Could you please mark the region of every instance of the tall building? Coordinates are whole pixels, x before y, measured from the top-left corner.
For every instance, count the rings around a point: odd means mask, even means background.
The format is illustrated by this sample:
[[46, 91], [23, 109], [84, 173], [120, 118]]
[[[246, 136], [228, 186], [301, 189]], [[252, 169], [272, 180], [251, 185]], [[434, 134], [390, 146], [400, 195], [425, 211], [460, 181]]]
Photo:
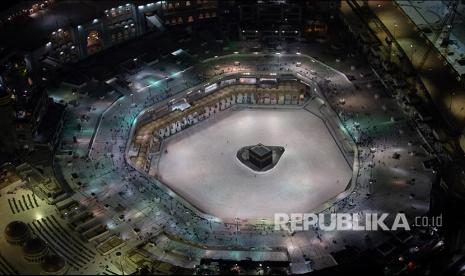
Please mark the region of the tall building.
[[0, 127], [3, 131], [0, 132], [0, 152], [3, 152], [5, 154], [10, 154], [14, 152], [18, 147], [17, 142], [16, 133], [13, 128], [14, 124], [14, 118], [15, 116], [12, 101], [13, 103], [13, 95], [11, 90], [7, 89], [4, 77], [3, 78], [3, 71], [0, 75]]
[[162, 1], [161, 9], [160, 13], [163, 19], [163, 23], [167, 26], [186, 25], [192, 25], [207, 22], [217, 18], [218, 14], [218, 1], [214, 0], [191, 0], [187, 1], [171, 0], [166, 1]]
[[240, 38], [244, 40], [269, 40], [273, 41], [290, 40], [295, 40], [301, 38], [304, 32], [306, 32], [311, 25], [322, 16], [336, 12], [340, 5], [340, 1], [306, 1], [278, 0], [246, 1], [239, 0], [235, 1], [225, 1], [221, 3], [221, 9], [220, 13], [221, 17], [227, 19], [223, 21], [228, 29], [235, 25], [238, 29]]
[[20, 149], [28, 151], [34, 149], [36, 145], [37, 137], [41, 135], [42, 130], [39, 129], [43, 123], [47, 123], [43, 119], [46, 115], [51, 105], [54, 105], [53, 101], [49, 98], [45, 89], [38, 84], [37, 78], [32, 70], [30, 60], [27, 54], [14, 50], [10, 51], [4, 48], [2, 58], [0, 62], [0, 113], [2, 117], [1, 123], [0, 141], [2, 150], [7, 153], [16, 151]]

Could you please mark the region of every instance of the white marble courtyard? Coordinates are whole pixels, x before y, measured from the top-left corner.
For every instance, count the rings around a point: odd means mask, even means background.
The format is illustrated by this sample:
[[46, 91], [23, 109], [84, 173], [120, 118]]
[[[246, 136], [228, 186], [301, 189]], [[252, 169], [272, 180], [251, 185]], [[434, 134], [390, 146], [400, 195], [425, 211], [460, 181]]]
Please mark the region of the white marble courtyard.
[[[224, 111], [207, 120], [181, 132], [163, 142], [162, 156], [158, 165], [158, 177], [166, 185], [190, 203], [205, 213], [219, 218], [228, 220], [236, 218], [252, 220], [261, 219], [272, 219], [275, 213], [310, 212], [340, 193], [347, 187], [352, 175], [352, 171], [322, 120], [304, 109], [260, 109], [244, 108]], [[241, 147], [259, 143], [285, 147], [285, 152], [276, 166], [272, 169], [264, 173], [255, 172], [245, 166], [237, 159], [236, 154]]]

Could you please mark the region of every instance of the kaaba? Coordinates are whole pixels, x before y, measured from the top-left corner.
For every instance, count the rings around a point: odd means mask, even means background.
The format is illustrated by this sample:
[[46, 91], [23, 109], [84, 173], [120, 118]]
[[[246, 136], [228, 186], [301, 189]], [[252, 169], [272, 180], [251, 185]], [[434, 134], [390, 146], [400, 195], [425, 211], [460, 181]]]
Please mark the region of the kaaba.
[[276, 146], [267, 146], [260, 143], [258, 144], [244, 147], [238, 150], [237, 155], [237, 159], [245, 165], [251, 169], [255, 171], [264, 172], [269, 170], [273, 168], [278, 162], [284, 152], [284, 147]]
[[272, 155], [272, 150], [262, 144], [259, 144], [249, 149], [249, 161], [257, 167], [261, 169], [262, 169], [272, 164], [273, 160]]

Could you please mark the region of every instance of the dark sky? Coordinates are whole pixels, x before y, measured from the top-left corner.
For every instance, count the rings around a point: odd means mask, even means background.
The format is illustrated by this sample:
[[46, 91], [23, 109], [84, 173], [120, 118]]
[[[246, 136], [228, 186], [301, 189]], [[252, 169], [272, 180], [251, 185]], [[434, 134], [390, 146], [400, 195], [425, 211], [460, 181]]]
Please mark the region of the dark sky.
[[0, 11], [2, 11], [9, 8], [15, 4], [21, 2], [25, 2], [27, 1], [15, 0], [4, 0], [0, 1]]

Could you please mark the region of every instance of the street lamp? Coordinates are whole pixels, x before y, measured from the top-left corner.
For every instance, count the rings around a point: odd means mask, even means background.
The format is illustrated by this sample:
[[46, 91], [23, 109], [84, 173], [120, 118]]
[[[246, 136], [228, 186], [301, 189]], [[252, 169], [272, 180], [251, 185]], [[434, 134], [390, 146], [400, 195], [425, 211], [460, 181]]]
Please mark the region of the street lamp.
[[415, 48], [413, 44], [410, 44], [410, 48], [412, 49], [411, 51], [411, 55], [410, 59], [413, 67], [413, 64], [414, 66], [413, 61], [414, 56]]
[[236, 231], [239, 231], [239, 226], [240, 218], [236, 217], [235, 219], [236, 225]]
[[134, 94], [132, 93], [130, 94], [131, 98], [131, 102], [133, 105], [134, 101]]
[[279, 52], [276, 53], [278, 57], [278, 66], [280, 66], [280, 59], [281, 53]]
[[121, 271], [122, 275], [124, 275], [124, 269], [122, 263], [122, 253], [119, 251], [114, 254], [118, 257]]
[[78, 90], [75, 88], [72, 89], [73, 101], [74, 99], [76, 106], [78, 103], [79, 97]]
[[451, 110], [452, 106], [453, 96], [455, 96], [455, 92], [452, 92], [450, 95], [450, 96], [449, 111], [452, 112], [452, 108]]

